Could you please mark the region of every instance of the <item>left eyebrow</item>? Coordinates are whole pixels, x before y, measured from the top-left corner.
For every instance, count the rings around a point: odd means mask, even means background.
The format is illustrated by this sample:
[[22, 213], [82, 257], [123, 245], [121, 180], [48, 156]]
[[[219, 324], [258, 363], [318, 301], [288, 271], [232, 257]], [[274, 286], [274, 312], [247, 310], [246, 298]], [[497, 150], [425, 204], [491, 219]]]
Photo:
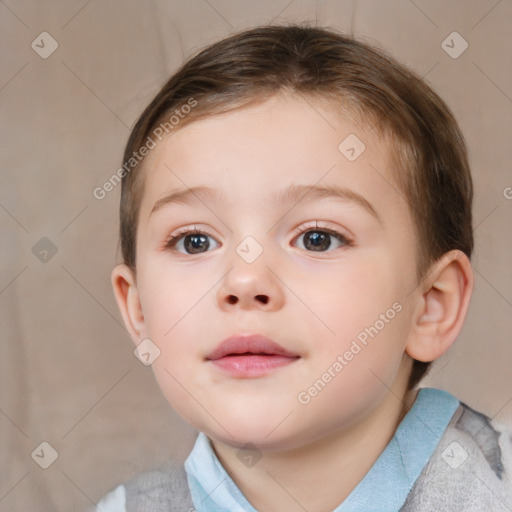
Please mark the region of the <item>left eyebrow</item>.
[[[294, 184], [273, 192], [270, 197], [271, 201], [276, 204], [288, 204], [292, 202], [297, 203], [303, 201], [310, 202], [322, 199], [335, 199], [347, 202], [354, 202], [371, 214], [378, 222], [382, 224], [382, 220], [376, 210], [368, 200], [353, 190], [333, 184], [329, 185], [310, 185]], [[225, 196], [220, 190], [205, 186], [196, 186], [177, 190], [156, 201], [151, 211], [149, 216], [166, 205], [174, 203], [179, 204], [189, 204], [195, 200], [199, 200], [203, 203], [203, 197], [218, 202], [225, 200]]]
[[300, 185], [291, 185], [275, 192], [271, 196], [272, 200], [278, 204], [303, 201], [310, 202], [321, 199], [335, 199], [347, 202], [354, 202], [371, 214], [378, 222], [382, 224], [382, 220], [373, 206], [368, 200], [358, 193], [350, 189], [333, 184], [329, 185]]

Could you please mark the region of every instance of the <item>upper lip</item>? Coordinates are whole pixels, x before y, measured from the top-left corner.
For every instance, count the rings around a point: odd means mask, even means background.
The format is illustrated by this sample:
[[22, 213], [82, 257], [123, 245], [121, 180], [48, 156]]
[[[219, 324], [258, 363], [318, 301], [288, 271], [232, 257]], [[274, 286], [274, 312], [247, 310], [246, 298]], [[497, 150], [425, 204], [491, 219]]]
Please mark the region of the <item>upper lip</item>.
[[297, 355], [287, 350], [283, 347], [265, 336], [257, 334], [243, 335], [240, 334], [229, 337], [222, 341], [207, 357], [208, 360], [215, 360], [231, 354], [237, 354], [250, 353], [257, 354], [278, 355], [288, 357], [300, 357]]

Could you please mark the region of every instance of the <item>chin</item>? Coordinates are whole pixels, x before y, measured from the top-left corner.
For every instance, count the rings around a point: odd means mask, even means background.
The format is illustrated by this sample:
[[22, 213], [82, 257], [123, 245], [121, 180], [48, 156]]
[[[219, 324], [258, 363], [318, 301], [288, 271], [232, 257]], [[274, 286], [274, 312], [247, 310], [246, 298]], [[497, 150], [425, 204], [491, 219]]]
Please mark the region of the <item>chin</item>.
[[211, 439], [237, 449], [244, 448], [247, 444], [251, 444], [261, 451], [284, 451], [296, 449], [322, 438], [326, 433], [321, 431], [314, 425], [305, 425], [293, 420], [288, 425], [280, 424], [284, 418], [280, 416], [279, 420], [271, 421], [267, 418], [261, 418], [256, 422], [249, 421], [237, 422], [227, 420], [225, 424], [229, 434], [213, 420], [194, 425], [197, 429], [203, 432]]

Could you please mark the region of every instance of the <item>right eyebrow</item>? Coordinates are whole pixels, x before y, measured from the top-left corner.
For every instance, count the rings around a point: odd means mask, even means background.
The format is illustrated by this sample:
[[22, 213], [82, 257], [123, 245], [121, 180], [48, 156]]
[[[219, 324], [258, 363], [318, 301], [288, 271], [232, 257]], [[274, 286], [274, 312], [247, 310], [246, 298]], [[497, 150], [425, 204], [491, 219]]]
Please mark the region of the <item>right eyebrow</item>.
[[190, 204], [194, 199], [204, 200], [199, 196], [201, 195], [214, 201], [220, 202], [226, 198], [220, 190], [205, 186], [195, 186], [190, 188], [180, 189], [175, 191], [167, 195], [156, 201], [149, 215], [150, 216], [155, 212], [167, 205], [172, 204]]

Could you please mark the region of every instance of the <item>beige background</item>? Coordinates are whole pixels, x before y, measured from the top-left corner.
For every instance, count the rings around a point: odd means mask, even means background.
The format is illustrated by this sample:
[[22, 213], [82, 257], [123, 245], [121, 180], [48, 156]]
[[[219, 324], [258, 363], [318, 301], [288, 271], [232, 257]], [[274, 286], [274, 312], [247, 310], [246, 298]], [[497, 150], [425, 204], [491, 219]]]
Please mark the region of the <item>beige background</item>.
[[[466, 325], [456, 345], [441, 359], [423, 384], [441, 387], [499, 421], [512, 424], [512, 272], [510, 262], [512, 243], [512, 202], [503, 194], [512, 184], [512, 102], [511, 43], [512, 2], [492, 0], [339, 1], [287, 0], [268, 1], [200, 0], [178, 1], [95, 0], [63, 1], [7, 0], [0, 2], [1, 71], [0, 92], [2, 154], [0, 195], [1, 259], [0, 290], [1, 325], [0, 394], [0, 511], [83, 510], [116, 484], [142, 470], [158, 466], [170, 456], [185, 459], [196, 434], [166, 404], [149, 370], [134, 358], [132, 343], [123, 327], [110, 286], [110, 270], [116, 262], [119, 187], [100, 202], [91, 193], [119, 168], [124, 144], [137, 115], [172, 72], [195, 50], [239, 29], [270, 22], [318, 21], [382, 46], [426, 78], [454, 110], [468, 142], [476, 190], [474, 210], [477, 248], [474, 259], [476, 288]], [[58, 452], [58, 459], [45, 471], [30, 458], [33, 450], [45, 440]], [[42, 59], [31, 47], [31, 42], [45, 30], [60, 44], [50, 58]], [[460, 58], [452, 59], [440, 45], [455, 30], [470, 44]], [[33, 254], [32, 247], [46, 236], [58, 250], [45, 264]]]

